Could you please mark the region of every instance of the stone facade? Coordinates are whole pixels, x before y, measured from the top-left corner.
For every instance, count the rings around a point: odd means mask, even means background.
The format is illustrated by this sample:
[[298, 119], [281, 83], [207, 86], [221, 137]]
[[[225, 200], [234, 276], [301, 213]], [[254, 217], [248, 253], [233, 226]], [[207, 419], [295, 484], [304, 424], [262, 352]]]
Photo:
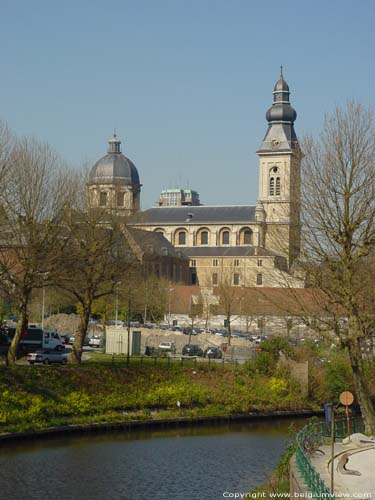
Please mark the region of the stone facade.
[[259, 158], [259, 184], [258, 201], [256, 205], [232, 206], [161, 206], [140, 212], [140, 184], [137, 170], [132, 162], [120, 152], [120, 143], [116, 137], [110, 140], [108, 154], [96, 163], [90, 175], [89, 190], [92, 203], [124, 215], [134, 214], [131, 220], [132, 226], [149, 232], [160, 233], [175, 249], [183, 251], [190, 264], [189, 280], [191, 285], [214, 286], [225, 280], [232, 286], [304, 287], [304, 280], [292, 273], [292, 264], [299, 259], [301, 246], [300, 225], [300, 200], [301, 180], [300, 169], [301, 153], [294, 129], [296, 114], [289, 101], [289, 87], [281, 74], [273, 90], [274, 101], [267, 113], [268, 129], [257, 153]]

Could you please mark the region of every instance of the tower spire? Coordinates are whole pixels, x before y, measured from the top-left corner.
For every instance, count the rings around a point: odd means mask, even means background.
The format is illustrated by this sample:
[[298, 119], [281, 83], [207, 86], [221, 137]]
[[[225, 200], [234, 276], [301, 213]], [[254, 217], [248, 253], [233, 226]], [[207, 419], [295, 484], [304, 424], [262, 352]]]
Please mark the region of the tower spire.
[[281, 65], [280, 68], [280, 79], [284, 80], [283, 79], [283, 65]]

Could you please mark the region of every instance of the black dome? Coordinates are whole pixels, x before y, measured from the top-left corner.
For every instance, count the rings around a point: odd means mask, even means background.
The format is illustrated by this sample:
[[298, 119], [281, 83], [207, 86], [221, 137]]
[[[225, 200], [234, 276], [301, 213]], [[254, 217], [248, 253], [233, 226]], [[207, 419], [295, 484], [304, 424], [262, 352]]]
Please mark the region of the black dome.
[[89, 180], [90, 184], [110, 184], [135, 185], [140, 185], [139, 176], [137, 169], [131, 161], [121, 153], [120, 147], [121, 141], [114, 135], [109, 141], [109, 147], [108, 154], [97, 161], [90, 172]]
[[266, 118], [268, 122], [284, 121], [287, 122], [293, 122], [297, 119], [297, 114], [293, 107], [288, 103], [275, 103], [269, 109], [266, 114]]
[[286, 81], [285, 81], [282, 76], [276, 83], [274, 87], [274, 92], [289, 92], [289, 87]]
[[90, 183], [105, 184], [113, 184], [120, 183], [126, 185], [139, 185], [139, 175], [136, 167], [130, 160], [121, 153], [109, 153], [96, 162], [90, 173]]

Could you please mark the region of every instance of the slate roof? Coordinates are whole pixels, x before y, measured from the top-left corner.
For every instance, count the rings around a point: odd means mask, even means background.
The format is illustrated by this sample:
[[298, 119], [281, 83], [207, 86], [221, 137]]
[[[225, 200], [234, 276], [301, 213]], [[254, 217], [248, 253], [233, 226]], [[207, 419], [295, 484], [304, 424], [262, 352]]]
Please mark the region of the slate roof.
[[146, 254], [152, 254], [162, 256], [166, 255], [177, 258], [181, 258], [181, 254], [183, 259], [186, 256], [184, 255], [174, 248], [169, 241], [165, 238], [163, 234], [134, 228], [132, 227], [126, 226], [125, 231], [129, 233], [137, 244], [142, 250]]
[[148, 225], [165, 225], [170, 224], [175, 225], [204, 224], [217, 223], [221, 225], [231, 223], [248, 224], [255, 221], [255, 212], [256, 206], [183, 206], [181, 207], [158, 207], [149, 209], [143, 212], [136, 223]]
[[271, 257], [279, 255], [272, 251], [259, 247], [244, 246], [226, 247], [201, 247], [179, 247], [186, 256], [191, 257], [229, 257], [264, 256], [269, 256]]

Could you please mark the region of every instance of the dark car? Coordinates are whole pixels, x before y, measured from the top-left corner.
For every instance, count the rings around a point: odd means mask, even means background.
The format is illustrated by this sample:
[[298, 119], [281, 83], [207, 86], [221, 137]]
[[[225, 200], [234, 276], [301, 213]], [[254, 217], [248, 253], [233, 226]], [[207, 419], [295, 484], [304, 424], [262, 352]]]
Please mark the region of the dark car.
[[202, 348], [198, 345], [194, 344], [188, 344], [184, 346], [182, 350], [182, 355], [187, 356], [197, 356], [202, 357], [204, 353], [203, 352]]
[[217, 347], [210, 347], [206, 349], [204, 353], [204, 357], [205, 357], [213, 359], [221, 359], [223, 355], [222, 350]]

